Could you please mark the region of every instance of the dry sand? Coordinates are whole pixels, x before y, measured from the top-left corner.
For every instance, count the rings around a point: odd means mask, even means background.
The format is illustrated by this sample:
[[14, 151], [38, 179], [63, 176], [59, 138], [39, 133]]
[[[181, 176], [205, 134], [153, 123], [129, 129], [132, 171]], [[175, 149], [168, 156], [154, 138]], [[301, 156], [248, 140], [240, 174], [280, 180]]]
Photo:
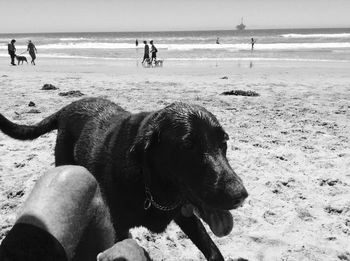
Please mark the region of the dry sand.
[[[250, 62], [165, 62], [165, 68], [145, 69], [131, 61], [121, 62], [110, 60], [39, 59], [36, 67], [28, 65], [13, 67], [8, 66], [8, 59], [0, 58], [0, 112], [18, 123], [33, 124], [77, 98], [62, 97], [57, 93], [78, 89], [87, 96], [101, 96], [106, 97], [133, 112], [158, 109], [176, 100], [202, 105], [215, 114], [230, 136], [228, 147], [228, 159], [234, 169], [242, 178], [250, 194], [245, 206], [232, 212], [235, 225], [231, 234], [223, 239], [210, 234], [226, 258], [244, 257], [250, 260], [289, 260], [350, 260], [350, 64], [333, 62]], [[35, 182], [44, 171], [54, 166], [53, 152], [56, 132], [52, 132], [32, 141], [16, 141], [0, 133], [0, 241], [15, 222], [17, 210], [30, 192]], [[204, 260], [203, 256], [175, 225], [171, 224], [163, 235], [150, 234], [143, 228], [133, 229], [133, 236], [148, 249], [155, 260]], [[250, 90], [259, 93], [260, 97], [223, 96], [219, 93], [235, 89]], [[48, 91], [40, 90], [46, 82], [58, 86], [58, 90]], [[27, 106], [31, 100], [35, 103], [35, 107]]]

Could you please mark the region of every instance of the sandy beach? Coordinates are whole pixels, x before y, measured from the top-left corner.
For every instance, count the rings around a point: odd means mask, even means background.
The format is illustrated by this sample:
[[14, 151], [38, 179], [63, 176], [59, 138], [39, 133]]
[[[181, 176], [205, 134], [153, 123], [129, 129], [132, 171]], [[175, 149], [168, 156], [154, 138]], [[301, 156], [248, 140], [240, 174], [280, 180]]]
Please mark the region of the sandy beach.
[[[96, 59], [38, 59], [37, 66], [26, 65], [13, 67], [9, 66], [9, 58], [0, 57], [0, 112], [13, 121], [23, 124], [33, 124], [75, 100], [84, 97], [106, 97], [132, 112], [156, 110], [176, 101], [198, 104], [205, 107], [217, 117], [230, 137], [227, 154], [231, 166], [242, 178], [250, 196], [242, 208], [232, 211], [234, 218], [234, 228], [229, 236], [218, 238], [209, 232], [226, 259], [242, 257], [251, 261], [350, 260], [350, 62], [263, 61], [244, 59], [240, 61], [165, 61], [163, 68], [143, 68], [140, 63], [132, 60], [123, 61]], [[54, 151], [56, 132], [52, 132], [32, 141], [17, 141], [0, 133], [0, 242], [14, 223], [17, 211], [30, 192], [36, 180], [48, 169], [54, 166]], [[151, 234], [144, 228], [132, 229], [133, 237], [148, 250], [153, 260], [204, 260], [204, 256], [184, 235], [175, 224], [171, 224], [166, 232], [159, 235]], [[225, 96], [220, 93], [231, 90], [249, 90], [259, 93], [259, 97]], [[60, 96], [59, 93], [75, 90], [84, 93], [81, 97]], [[53, 84], [58, 90], [40, 90], [44, 84]], [[27, 106], [31, 101], [35, 103], [34, 107]]]

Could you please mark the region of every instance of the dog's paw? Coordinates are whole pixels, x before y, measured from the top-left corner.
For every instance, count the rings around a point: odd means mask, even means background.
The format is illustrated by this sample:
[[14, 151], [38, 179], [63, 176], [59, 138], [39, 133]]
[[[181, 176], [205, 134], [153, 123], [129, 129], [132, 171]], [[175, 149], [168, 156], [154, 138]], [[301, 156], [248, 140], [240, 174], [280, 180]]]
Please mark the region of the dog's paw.
[[117, 243], [110, 248], [101, 253], [97, 255], [97, 261], [116, 261], [120, 260], [127, 261], [145, 261], [149, 260], [149, 259], [148, 255], [142, 247], [138, 245], [136, 241], [132, 239], [127, 239]]

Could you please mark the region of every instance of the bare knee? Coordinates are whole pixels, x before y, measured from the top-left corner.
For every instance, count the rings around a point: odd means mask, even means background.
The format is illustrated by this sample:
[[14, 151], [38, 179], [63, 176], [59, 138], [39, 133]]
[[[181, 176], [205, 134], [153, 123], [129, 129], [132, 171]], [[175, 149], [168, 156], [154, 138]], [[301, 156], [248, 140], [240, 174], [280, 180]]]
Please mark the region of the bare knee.
[[89, 182], [96, 182], [95, 178], [92, 175], [85, 167], [76, 165], [65, 165], [57, 167], [53, 169], [48, 171], [54, 173], [54, 175], [58, 176], [59, 181], [64, 181], [67, 179], [71, 180], [75, 178], [76, 179], [80, 179], [80, 178], [84, 179]]
[[35, 185], [27, 200], [24, 203], [19, 215], [17, 222], [24, 223], [28, 223], [36, 225], [52, 234], [63, 246], [68, 256], [72, 257], [75, 249], [81, 239], [89, 223], [94, 219], [95, 213], [95, 206], [94, 206], [96, 195], [99, 190], [96, 180], [89, 171], [82, 167], [78, 166], [61, 166], [52, 169], [46, 172]]
[[[46, 212], [53, 212], [57, 211], [58, 215], [61, 210], [65, 212], [69, 211], [76, 212], [83, 206], [88, 206], [94, 197], [98, 187], [96, 179], [84, 168], [80, 166], [70, 166], [63, 166], [54, 168], [49, 170], [38, 180], [29, 196], [19, 212], [18, 218], [24, 215], [34, 215], [38, 217], [44, 217], [44, 219], [51, 218], [52, 214], [48, 216]], [[77, 203], [80, 208], [75, 208]]]
[[48, 173], [52, 179], [50, 183], [57, 187], [62, 187], [66, 189], [72, 188], [77, 191], [81, 191], [84, 194], [89, 193], [92, 197], [95, 193], [97, 188], [97, 181], [89, 171], [85, 168], [81, 166], [73, 165], [67, 165], [58, 167], [52, 170], [52, 173]]

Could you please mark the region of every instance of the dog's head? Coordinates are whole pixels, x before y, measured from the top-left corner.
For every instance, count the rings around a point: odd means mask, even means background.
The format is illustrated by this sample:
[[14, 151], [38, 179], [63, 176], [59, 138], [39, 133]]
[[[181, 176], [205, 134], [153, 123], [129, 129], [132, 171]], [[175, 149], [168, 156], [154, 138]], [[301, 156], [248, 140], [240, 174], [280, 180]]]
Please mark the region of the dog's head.
[[180, 103], [174, 103], [159, 111], [152, 114], [144, 123], [135, 142], [133, 149], [136, 154], [141, 165], [147, 163], [151, 171], [157, 173], [163, 179], [169, 180], [174, 183], [179, 184], [185, 197], [189, 204], [184, 206], [184, 214], [189, 213], [187, 209], [195, 209], [205, 222], [209, 224], [214, 233], [219, 236], [228, 234], [232, 228], [232, 217], [228, 210], [236, 208], [241, 205], [248, 194], [243, 185], [242, 181], [229, 165], [226, 155], [228, 135], [223, 129], [214, 115], [202, 107]]

